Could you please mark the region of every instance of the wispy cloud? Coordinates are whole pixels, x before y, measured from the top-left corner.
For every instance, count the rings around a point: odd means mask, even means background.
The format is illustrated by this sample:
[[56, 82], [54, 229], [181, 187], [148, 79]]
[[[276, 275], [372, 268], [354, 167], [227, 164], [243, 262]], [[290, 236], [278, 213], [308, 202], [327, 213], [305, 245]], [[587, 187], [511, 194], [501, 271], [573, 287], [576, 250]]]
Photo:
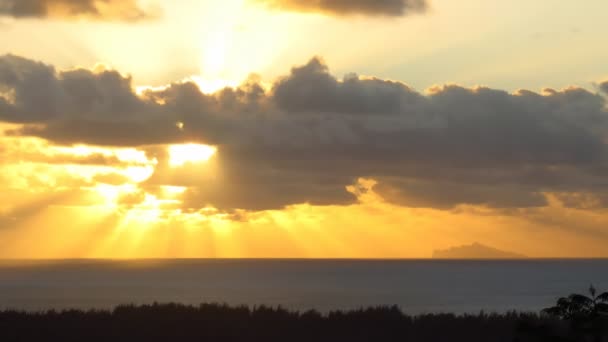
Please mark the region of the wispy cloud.
[[66, 19], [84, 18], [96, 20], [123, 21], [136, 21], [158, 16], [158, 11], [150, 11], [142, 8], [138, 5], [136, 0], [0, 0], [0, 15], [18, 18], [43, 18]]
[[417, 13], [425, 11], [428, 6], [426, 0], [250, 0], [273, 9], [290, 11], [309, 12], [318, 12], [341, 16], [353, 15], [374, 16], [391, 16], [395, 17], [408, 15], [412, 13]]

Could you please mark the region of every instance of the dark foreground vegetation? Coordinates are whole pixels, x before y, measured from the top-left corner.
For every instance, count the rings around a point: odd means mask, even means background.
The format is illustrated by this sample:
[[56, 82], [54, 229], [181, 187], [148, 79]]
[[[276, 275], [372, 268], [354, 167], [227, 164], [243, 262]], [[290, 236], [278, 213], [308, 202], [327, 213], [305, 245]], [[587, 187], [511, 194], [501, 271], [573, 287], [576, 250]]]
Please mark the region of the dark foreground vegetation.
[[314, 312], [296, 313], [277, 308], [260, 307], [252, 308], [207, 304], [195, 307], [172, 304], [158, 305], [121, 306], [111, 311], [52, 311], [41, 313], [6, 312], [0, 313], [0, 341], [249, 341], [471, 341], [608, 341], [606, 330], [598, 333], [582, 327], [574, 327], [571, 322], [544, 315], [511, 313], [502, 315], [488, 315], [484, 314], [459, 316], [448, 314], [422, 315], [415, 317], [406, 316], [396, 307], [375, 308], [346, 312], [334, 312], [324, 315]]
[[210, 304], [191, 306], [175, 304], [160, 304], [137, 306], [120, 306], [111, 311], [51, 311], [36, 313], [12, 311], [0, 312], [0, 341], [202, 341], [372, 341], [465, 341], [469, 342], [516, 341], [588, 341], [593, 342], [608, 341], [608, 327], [605, 310], [608, 297], [596, 296], [594, 291], [591, 297], [576, 295], [560, 299], [555, 307], [550, 308], [539, 314], [529, 313], [485, 314], [472, 315], [432, 314], [413, 317], [405, 315], [396, 307], [372, 308], [346, 312], [335, 311], [324, 315], [314, 311], [298, 313], [279, 308], [259, 307], [252, 308]]

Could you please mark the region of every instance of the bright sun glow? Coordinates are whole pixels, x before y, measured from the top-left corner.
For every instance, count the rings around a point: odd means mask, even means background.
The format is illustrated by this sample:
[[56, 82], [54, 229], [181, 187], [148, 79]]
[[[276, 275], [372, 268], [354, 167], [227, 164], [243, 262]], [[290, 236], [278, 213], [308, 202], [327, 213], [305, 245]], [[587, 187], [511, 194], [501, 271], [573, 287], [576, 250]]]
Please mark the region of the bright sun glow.
[[229, 66], [230, 57], [236, 52], [235, 39], [235, 27], [237, 26], [244, 7], [244, 0], [224, 0], [222, 5], [213, 9], [213, 17], [216, 18], [213, 23], [205, 23], [206, 32], [203, 43], [201, 61], [201, 76], [193, 78], [203, 93], [212, 93], [227, 87], [236, 87], [241, 80], [235, 80], [235, 76]]
[[216, 153], [217, 149], [212, 146], [197, 144], [185, 144], [183, 145], [173, 145], [169, 146], [169, 165], [172, 167], [179, 167], [183, 166], [188, 163], [196, 163], [205, 162], [209, 160]]
[[[284, 54], [290, 53], [286, 43], [281, 43], [290, 41], [296, 32], [289, 24], [294, 18], [289, 15], [278, 15], [274, 12], [265, 11], [262, 7], [249, 5], [247, 0], [223, 0], [219, 2], [201, 2], [206, 18], [194, 37], [199, 41], [198, 53], [199, 69], [197, 73], [183, 78], [178, 82], [194, 82], [204, 94], [213, 94], [225, 88], [236, 88], [248, 79], [252, 73], [265, 75], [270, 70], [274, 70], [276, 65]], [[144, 95], [146, 91], [161, 91], [167, 89], [170, 84], [156, 86], [146, 85], [138, 85], [135, 90], [139, 96]], [[155, 98], [158, 104], [164, 104], [163, 100]], [[276, 29], [282, 27], [281, 31]]]
[[221, 77], [209, 78], [205, 78], [197, 76], [193, 76], [188, 79], [197, 85], [201, 92], [208, 94], [212, 94], [227, 87], [231, 88], [235, 88], [239, 85], [239, 81], [232, 81], [220, 78]]

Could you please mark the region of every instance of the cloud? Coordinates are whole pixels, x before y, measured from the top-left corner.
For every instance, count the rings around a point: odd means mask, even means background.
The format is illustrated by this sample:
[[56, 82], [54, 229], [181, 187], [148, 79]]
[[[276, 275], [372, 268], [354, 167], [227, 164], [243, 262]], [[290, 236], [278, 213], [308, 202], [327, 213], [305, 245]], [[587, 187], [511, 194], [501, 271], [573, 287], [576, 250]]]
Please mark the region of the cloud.
[[183, 205], [190, 209], [212, 206], [227, 210], [240, 209], [261, 210], [301, 203], [322, 204], [353, 204], [358, 198], [345, 189], [361, 178], [375, 179], [374, 191], [391, 203], [413, 207], [451, 208], [463, 204], [483, 205], [495, 208], [526, 208], [546, 205], [548, 194], [588, 194], [604, 206], [608, 187], [605, 175], [608, 170], [608, 116], [605, 97], [582, 88], [546, 89], [539, 93], [523, 89], [513, 93], [485, 87], [468, 88], [456, 85], [435, 86], [423, 94], [400, 82], [350, 75], [340, 79], [332, 75], [321, 59], [315, 58], [305, 65], [294, 67], [289, 74], [277, 79], [268, 91], [253, 79], [235, 89], [225, 89], [212, 94], [203, 94], [194, 83], [177, 82], [161, 90], [150, 90], [138, 96], [135, 92], [130, 78], [112, 70], [94, 72], [86, 69], [60, 71], [49, 65], [10, 55], [0, 58], [0, 88], [10, 95], [3, 103], [0, 120], [20, 124], [9, 133], [16, 136], [36, 136], [61, 144], [80, 143], [117, 146], [143, 146], [197, 142], [217, 146], [218, 152], [211, 162], [182, 170], [169, 167], [166, 153], [151, 147], [148, 152], [159, 161], [155, 174], [148, 182], [148, 186], [173, 185], [188, 187]]
[[[120, 167], [124, 168], [129, 167], [145, 166], [147, 164], [140, 161], [134, 161], [122, 160], [116, 155], [94, 152], [84, 155], [78, 155], [73, 153], [73, 151], [59, 152], [48, 152], [53, 149], [43, 144], [28, 147], [23, 144], [15, 144], [15, 146], [0, 148], [0, 158], [2, 158], [0, 165], [22, 162], [51, 165], [75, 165], [86, 166], [109, 167]], [[11, 143], [4, 139], [0, 139], [0, 143], [9, 145]]]
[[97, 20], [104, 20], [135, 21], [145, 19], [156, 15], [139, 7], [136, 0], [0, 0], [0, 16], [8, 16], [16, 18], [55, 18], [62, 19], [85, 18]]
[[608, 94], [608, 81], [605, 81], [600, 83], [599, 82], [599, 86], [600, 90], [606, 94]]
[[426, 0], [250, 0], [271, 8], [281, 10], [304, 12], [320, 12], [338, 16], [353, 15], [378, 16], [404, 16], [412, 13], [425, 11], [428, 5]]
[[306, 65], [293, 69], [290, 76], [278, 81], [274, 87], [274, 97], [278, 106], [288, 112], [328, 112], [348, 114], [363, 114], [368, 113], [391, 114], [397, 114], [407, 105], [414, 106], [423, 102], [425, 98], [402, 83], [373, 78], [362, 79], [355, 74], [348, 75], [340, 82], [330, 74], [327, 67], [320, 58], [314, 58]]

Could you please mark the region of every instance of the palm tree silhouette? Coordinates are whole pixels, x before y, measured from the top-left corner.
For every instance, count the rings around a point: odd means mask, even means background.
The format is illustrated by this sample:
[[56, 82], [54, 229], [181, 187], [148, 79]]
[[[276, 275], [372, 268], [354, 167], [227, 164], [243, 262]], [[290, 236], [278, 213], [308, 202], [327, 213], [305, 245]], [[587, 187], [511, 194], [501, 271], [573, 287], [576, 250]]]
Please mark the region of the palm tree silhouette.
[[543, 310], [544, 313], [567, 320], [576, 319], [592, 319], [602, 315], [608, 315], [608, 292], [597, 295], [597, 291], [592, 284], [589, 289], [590, 296], [586, 296], [581, 294], [571, 294], [571, 296], [559, 298], [556, 305], [552, 307]]

